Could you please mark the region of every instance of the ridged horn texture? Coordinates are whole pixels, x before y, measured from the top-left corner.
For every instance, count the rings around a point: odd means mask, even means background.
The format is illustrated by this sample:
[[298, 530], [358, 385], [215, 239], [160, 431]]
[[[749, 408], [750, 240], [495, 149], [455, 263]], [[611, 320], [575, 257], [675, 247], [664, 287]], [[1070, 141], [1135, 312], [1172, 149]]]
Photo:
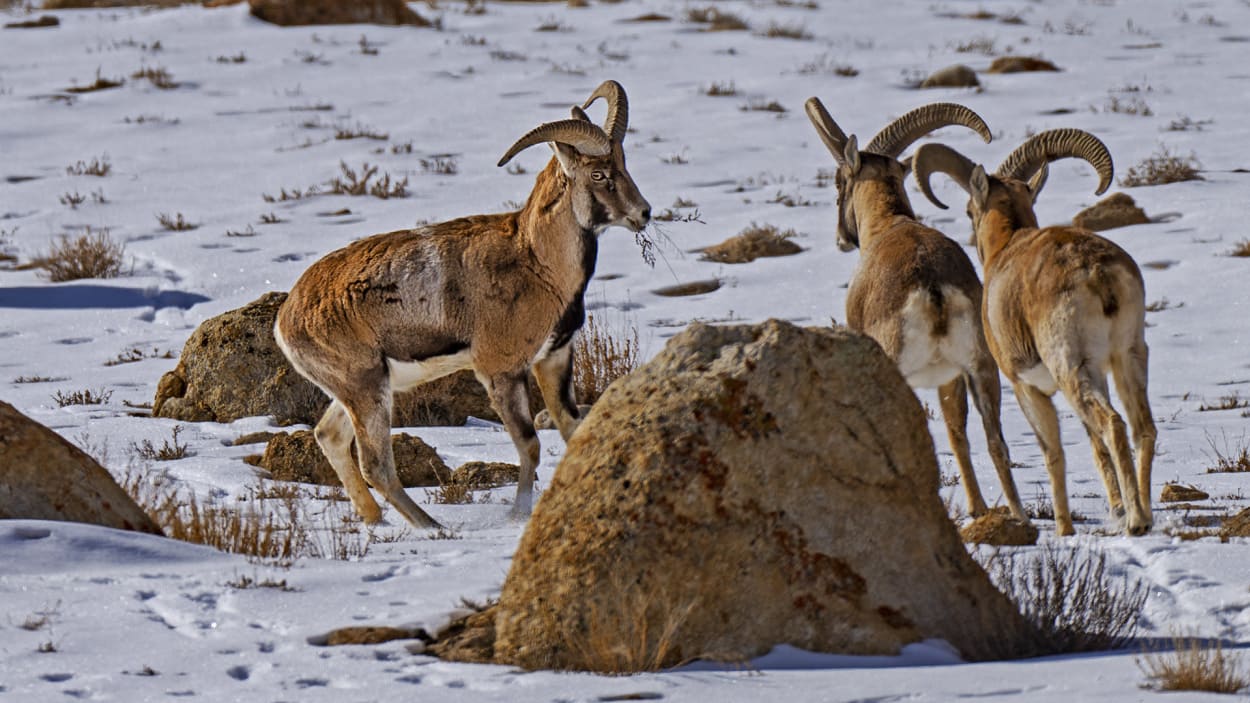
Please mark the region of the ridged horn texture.
[[987, 144], [992, 140], [992, 134], [983, 119], [969, 108], [953, 103], [935, 103], [917, 108], [903, 115], [881, 130], [867, 145], [863, 150], [870, 152], [897, 158], [903, 150], [922, 137], [942, 127], [956, 125], [961, 125], [976, 131]]
[[995, 173], [999, 178], [1012, 178], [1027, 181], [1042, 165], [1063, 158], [1072, 157], [1084, 159], [1095, 168], [1099, 176], [1099, 185], [1095, 193], [1100, 195], [1108, 189], [1112, 181], [1114, 169], [1111, 155], [1105, 144], [1088, 132], [1073, 128], [1063, 128], [1044, 131], [1032, 137], [1023, 143], [1004, 160]]
[[935, 205], [943, 209], [948, 209], [932, 192], [930, 184], [931, 174], [935, 171], [946, 173], [964, 189], [968, 190], [972, 172], [976, 165], [969, 159], [946, 145], [938, 143], [928, 143], [920, 146], [916, 151], [913, 158], [913, 174], [918, 186], [927, 198]]
[[809, 118], [823, 143], [831, 153], [838, 164], [844, 164], [844, 150], [848, 137], [834, 121], [820, 100], [816, 97], [810, 97], [805, 103], [805, 109]]
[[562, 121], [546, 123], [535, 128], [521, 138], [506, 152], [496, 165], [503, 166], [521, 151], [536, 144], [548, 142], [558, 142], [572, 147], [582, 154], [593, 156], [603, 156], [611, 151], [611, 142], [602, 129], [592, 123], [577, 119], [567, 119]]
[[607, 80], [600, 84], [582, 106], [585, 110], [598, 99], [605, 98], [608, 106], [604, 129], [614, 143], [621, 143], [625, 137], [628, 125], [628, 101], [623, 87], [614, 80]]

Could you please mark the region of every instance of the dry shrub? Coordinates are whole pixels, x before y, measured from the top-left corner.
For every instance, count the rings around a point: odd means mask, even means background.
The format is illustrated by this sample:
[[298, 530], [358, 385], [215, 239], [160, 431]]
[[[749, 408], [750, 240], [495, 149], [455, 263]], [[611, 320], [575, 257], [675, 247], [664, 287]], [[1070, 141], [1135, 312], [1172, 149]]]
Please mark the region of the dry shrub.
[[145, 439], [140, 443], [132, 443], [131, 450], [139, 458], [150, 461], [168, 461], [181, 459], [191, 455], [188, 443], [178, 441], [183, 428], [181, 425], [176, 425], [171, 429], [172, 439], [165, 439], [160, 447], [155, 446], [151, 440]]
[[107, 175], [111, 169], [111, 164], [107, 155], [99, 157], [94, 157], [88, 162], [80, 160], [73, 165], [66, 168], [67, 175], [89, 175], [103, 177]]
[[616, 330], [607, 329], [592, 313], [576, 338], [574, 354], [573, 384], [576, 401], [581, 404], [593, 404], [613, 381], [634, 371], [640, 365], [640, 346], [637, 328], [633, 323], [626, 323]]
[[1161, 691], [1201, 691], [1234, 694], [1250, 686], [1250, 678], [1242, 672], [1242, 660], [1224, 651], [1220, 642], [1216, 640], [1207, 645], [1199, 638], [1173, 635], [1173, 651], [1146, 654], [1135, 662], [1150, 681], [1149, 687]]
[[675, 659], [682, 654], [673, 650], [675, 636], [697, 604], [697, 600], [688, 600], [682, 605], [669, 605], [675, 601], [660, 594], [626, 582], [626, 577], [618, 575], [611, 584], [620, 596], [612, 601], [617, 605], [610, 613], [594, 612], [586, 614], [584, 626], [578, 627], [571, 622], [565, 625], [566, 641], [571, 653], [572, 669], [607, 674], [622, 675], [663, 669], [684, 663]]
[[1127, 576], [1116, 578], [1109, 572], [1105, 553], [1097, 549], [1081, 548], [1068, 549], [1050, 544], [1023, 557], [1013, 559], [993, 551], [985, 565], [993, 582], [1015, 603], [1025, 618], [1036, 626], [1038, 639], [1031, 643], [1021, 643], [1026, 656], [1095, 651], [1122, 648], [1135, 634], [1148, 593], [1148, 586], [1138, 581], [1130, 582]]
[[1120, 186], [1133, 187], [1147, 185], [1156, 185], [1195, 180], [1205, 180], [1199, 173], [1201, 165], [1193, 154], [1184, 157], [1170, 153], [1166, 147], [1161, 147], [1159, 151], [1134, 166], [1130, 167], [1120, 181]]
[[767, 28], [763, 31], [762, 36], [769, 38], [784, 38], [800, 40], [812, 39], [812, 36], [802, 24], [788, 25], [770, 22]]
[[1207, 468], [1207, 473], [1235, 473], [1250, 472], [1250, 448], [1243, 437], [1239, 446], [1230, 447], [1227, 437], [1224, 438], [1224, 447], [1222, 451], [1217, 445], [1213, 437], [1208, 435], [1207, 440], [1215, 457], [1215, 465]]
[[172, 75], [164, 67], [150, 67], [144, 66], [130, 76], [135, 80], [147, 80], [155, 87], [162, 90], [168, 90], [177, 88], [179, 84], [172, 79]]
[[96, 391], [88, 389], [66, 393], [58, 391], [54, 394], [53, 399], [59, 407], [65, 407], [71, 405], [98, 405], [107, 403], [112, 395], [113, 391], [100, 389]]
[[706, 31], [741, 31], [749, 29], [749, 24], [738, 16], [711, 6], [704, 7], [691, 7], [686, 10], [686, 20], [690, 22], [707, 25]]
[[[73, 93], [84, 93], [116, 88], [124, 84], [124, 79], [119, 77], [115, 79], [104, 78], [98, 67], [94, 82], [83, 86], [75, 85], [65, 89], [66, 92]], [[48, 5], [44, 4], [46, 9], [51, 9]], [[49, 1], [45, 0], [46, 4]]]
[[701, 258], [708, 261], [733, 264], [746, 263], [762, 257], [772, 257], [792, 255], [801, 252], [802, 248], [792, 240], [798, 234], [792, 229], [782, 230], [771, 224], [760, 225], [753, 223], [737, 235], [703, 250]]
[[1229, 251], [1228, 255], [1234, 257], [1241, 257], [1243, 258], [1250, 257], [1250, 238], [1239, 242], [1235, 245], [1233, 249]]
[[56, 282], [95, 278], [113, 278], [122, 275], [122, 266], [124, 255], [124, 245], [113, 240], [106, 228], [94, 232], [89, 226], [84, 234], [72, 239], [63, 235], [57, 243], [53, 245], [48, 254], [37, 258], [34, 263], [36, 267], [44, 269], [48, 280]]
[[181, 212], [179, 212], [172, 216], [166, 213], [159, 213], [155, 216], [163, 229], [171, 231], [189, 231], [197, 228], [198, 224], [192, 223], [186, 220]]
[[[171, 538], [212, 547], [222, 551], [244, 555], [258, 560], [286, 565], [301, 557], [349, 560], [366, 556], [373, 535], [362, 531], [359, 520], [343, 502], [317, 494], [310, 495], [301, 490], [272, 492], [259, 485], [237, 501], [237, 506], [220, 503], [202, 504], [192, 493], [185, 496], [167, 477], [159, 475], [149, 478], [130, 474], [122, 480], [122, 486]], [[314, 499], [324, 503], [318, 512], [313, 504]]]
[[340, 161], [341, 176], [331, 179], [326, 185], [329, 193], [356, 196], [370, 195], [382, 199], [407, 197], [408, 178], [393, 180], [389, 173], [385, 173], [382, 177], [370, 182], [377, 175], [378, 167], [364, 163], [359, 174], [353, 170], [344, 162]]
[[286, 514], [269, 511], [254, 497], [238, 508], [217, 504], [201, 504], [193, 494], [185, 497], [167, 478], [159, 477], [149, 481], [134, 475], [123, 478], [122, 485], [136, 502], [145, 510], [170, 538], [211, 547], [226, 552], [240, 554], [259, 559], [289, 563], [301, 554], [310, 540], [306, 523], [302, 520], [295, 502], [288, 503]]

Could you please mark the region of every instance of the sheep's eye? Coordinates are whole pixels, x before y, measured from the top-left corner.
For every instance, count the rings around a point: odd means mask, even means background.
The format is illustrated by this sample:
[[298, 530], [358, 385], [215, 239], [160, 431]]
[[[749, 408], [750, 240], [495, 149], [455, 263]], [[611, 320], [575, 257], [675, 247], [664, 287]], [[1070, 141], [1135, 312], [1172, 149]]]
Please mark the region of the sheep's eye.
[[597, 170], [591, 172], [591, 177], [593, 181], [600, 182], [605, 181], [608, 177], [606, 172]]

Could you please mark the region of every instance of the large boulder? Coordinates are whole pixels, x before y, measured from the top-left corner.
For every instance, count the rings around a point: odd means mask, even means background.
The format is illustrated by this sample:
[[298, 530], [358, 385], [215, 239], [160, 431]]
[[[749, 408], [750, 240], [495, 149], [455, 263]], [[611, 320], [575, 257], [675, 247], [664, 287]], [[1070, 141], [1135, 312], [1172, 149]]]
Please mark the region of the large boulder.
[[431, 22], [417, 14], [402, 0], [249, 0], [251, 13], [259, 19], [282, 26], [345, 24], [411, 25], [423, 27], [430, 26]]
[[24, 415], [7, 403], [0, 402], [0, 519], [34, 519], [79, 522], [163, 535], [160, 528], [94, 459], [59, 435]]
[[872, 339], [844, 329], [806, 328], [773, 320], [756, 326], [717, 327], [695, 324], [671, 340], [658, 357], [610, 387], [574, 435], [523, 536], [494, 613], [493, 660], [523, 667], [615, 671], [668, 666], [696, 657], [751, 658], [783, 643], [815, 651], [869, 655], [898, 653], [902, 646], [927, 638], [944, 638], [969, 659], [1006, 658], [1026, 651], [1033, 629], [967, 553], [939, 498], [939, 472], [923, 409], [895, 366]]
[[[185, 344], [176, 368], [159, 379], [152, 415], [190, 422], [230, 422], [243, 417], [271, 415], [279, 424], [315, 424], [330, 401], [323, 392], [296, 372], [277, 345], [272, 333], [277, 311], [288, 295], [282, 292], [269, 292], [247, 305], [201, 323]], [[462, 425], [469, 416], [499, 420], [483, 388], [471, 372], [465, 371], [437, 380], [396, 396], [393, 417], [394, 426]], [[540, 402], [535, 385], [531, 381], [531, 396], [536, 408]]]

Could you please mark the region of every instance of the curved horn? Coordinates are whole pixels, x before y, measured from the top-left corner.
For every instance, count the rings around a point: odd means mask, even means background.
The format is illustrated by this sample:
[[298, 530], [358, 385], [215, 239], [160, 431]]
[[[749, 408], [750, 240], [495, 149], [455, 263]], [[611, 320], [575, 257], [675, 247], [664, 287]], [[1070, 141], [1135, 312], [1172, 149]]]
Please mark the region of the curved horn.
[[1073, 128], [1062, 128], [1044, 131], [1030, 138], [1013, 151], [1001, 164], [994, 175], [1002, 178], [1029, 179], [1042, 165], [1061, 158], [1073, 157], [1085, 160], [1095, 168], [1099, 176], [1099, 184], [1095, 194], [1100, 195], [1106, 191], [1111, 183], [1114, 171], [1111, 155], [1105, 144], [1088, 132]]
[[922, 137], [942, 127], [954, 125], [965, 126], [977, 132], [987, 144], [992, 140], [992, 134], [983, 119], [969, 108], [953, 103], [935, 103], [914, 109], [895, 120], [880, 131], [863, 150], [896, 158], [910, 145]]
[[604, 125], [604, 130], [610, 137], [613, 142], [621, 143], [625, 136], [628, 125], [628, 101], [624, 90], [620, 84], [614, 80], [607, 80], [600, 84], [582, 106], [585, 110], [599, 98], [605, 98], [608, 105], [607, 114]]
[[845, 160], [844, 151], [848, 137], [834, 121], [820, 100], [816, 97], [810, 97], [805, 103], [805, 109], [809, 118], [822, 141], [839, 165], [843, 164]]
[[929, 182], [932, 172], [937, 171], [947, 174], [966, 191], [970, 191], [969, 184], [972, 172], [976, 165], [969, 159], [946, 145], [938, 143], [928, 143], [920, 146], [915, 152], [913, 159], [914, 178], [924, 195], [935, 205], [943, 209], [948, 209], [933, 193]]
[[583, 154], [594, 156], [603, 156], [611, 151], [611, 142], [605, 133], [597, 125], [578, 119], [568, 119], [562, 121], [546, 123], [535, 128], [518, 140], [504, 155], [496, 166], [503, 166], [522, 150], [539, 143], [552, 142], [567, 144]]
[[575, 119], [587, 122], [591, 121], [587, 114], [585, 113], [583, 109], [577, 106], [572, 106], [571, 111], [572, 118]]

